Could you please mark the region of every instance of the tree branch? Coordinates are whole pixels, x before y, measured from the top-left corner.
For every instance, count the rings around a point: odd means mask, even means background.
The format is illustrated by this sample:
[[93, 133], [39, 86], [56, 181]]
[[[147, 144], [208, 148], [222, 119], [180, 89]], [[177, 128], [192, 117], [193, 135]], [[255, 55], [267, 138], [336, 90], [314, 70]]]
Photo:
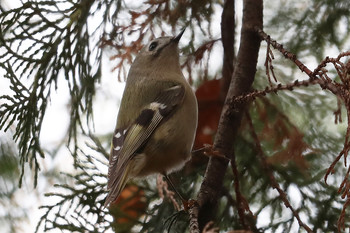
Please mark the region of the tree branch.
[[199, 229], [198, 220], [198, 210], [199, 212], [198, 203], [194, 200], [190, 200], [188, 204], [189, 213], [190, 219], [190, 225], [189, 223], [190, 229], [190, 233], [200, 233]]
[[261, 28], [256, 27], [256, 30], [262, 40], [265, 40], [268, 44], [272, 46], [283, 54], [285, 58], [290, 60], [295, 63], [302, 72], [306, 73], [309, 77], [311, 82], [313, 81], [318, 83], [322, 88], [327, 89], [333, 93], [333, 94], [338, 95], [338, 88], [332, 83], [318, 78], [317, 75], [320, 69], [326, 65], [329, 60], [328, 56], [323, 63], [321, 63], [313, 72], [299, 60], [297, 59], [296, 55], [284, 49], [282, 44], [280, 44], [276, 41], [270, 38], [270, 36], [265, 33]]
[[[231, 82], [223, 109], [213, 147], [220, 153], [232, 160], [233, 154], [233, 143], [239, 128], [243, 111], [245, 104], [237, 104], [230, 106], [230, 99], [249, 91], [253, 82], [256, 71], [256, 67], [260, 42], [260, 38], [254, 30], [254, 27], [262, 28], [263, 23], [262, 16], [263, 5], [261, 0], [245, 0], [243, 8], [243, 21], [241, 33], [241, 42]], [[198, 202], [200, 207], [199, 216], [199, 226], [201, 230], [213, 217], [221, 191], [223, 183], [223, 179], [228, 165], [228, 161], [224, 159], [216, 157], [211, 157], [198, 195]]]
[[221, 20], [221, 37], [223, 48], [224, 55], [223, 56], [223, 60], [222, 77], [220, 81], [221, 85], [220, 100], [224, 101], [226, 97], [232, 76], [234, 68], [234, 58], [235, 28], [235, 4], [233, 0], [226, 0], [224, 4], [223, 9]]
[[275, 189], [276, 189], [279, 194], [280, 197], [286, 207], [290, 209], [294, 217], [297, 219], [299, 226], [303, 227], [308, 233], [312, 233], [313, 231], [302, 221], [300, 216], [299, 215], [298, 211], [296, 211], [290, 203], [287, 196], [286, 192], [283, 191], [273, 174], [272, 170], [269, 165], [261, 147], [259, 139], [255, 131], [249, 114], [247, 113], [246, 115], [248, 120], [248, 124], [258, 152], [257, 156], [261, 161], [262, 166], [270, 181], [271, 186]]

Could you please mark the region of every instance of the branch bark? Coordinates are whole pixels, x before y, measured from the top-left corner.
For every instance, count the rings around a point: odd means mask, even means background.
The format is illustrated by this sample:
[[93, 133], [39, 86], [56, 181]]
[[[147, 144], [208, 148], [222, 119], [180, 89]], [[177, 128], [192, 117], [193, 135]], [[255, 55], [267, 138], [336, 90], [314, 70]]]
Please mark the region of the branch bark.
[[198, 203], [196, 201], [192, 200], [190, 200], [188, 204], [189, 209], [190, 225], [189, 223], [190, 229], [190, 233], [200, 233], [199, 229], [198, 220], [198, 211], [199, 211], [198, 207]]
[[[243, 20], [241, 34], [240, 46], [232, 78], [219, 123], [218, 130], [214, 142], [213, 149], [230, 159], [233, 159], [233, 144], [239, 128], [245, 105], [241, 104], [230, 105], [234, 97], [248, 92], [251, 88], [256, 71], [256, 67], [260, 42], [258, 34], [254, 30], [254, 26], [262, 29], [263, 23], [263, 7], [262, 0], [244, 0], [243, 11]], [[228, 164], [228, 160], [213, 156], [210, 158], [204, 178], [198, 195], [199, 211], [198, 222], [201, 230], [215, 215], [218, 201], [221, 195], [221, 191], [224, 177]]]
[[223, 56], [223, 60], [222, 77], [220, 81], [221, 86], [220, 99], [223, 103], [225, 99], [230, 85], [230, 84], [234, 68], [234, 60], [235, 52], [234, 48], [235, 38], [235, 4], [234, 0], [226, 0], [224, 4], [221, 19], [221, 37], [223, 48], [224, 55]]

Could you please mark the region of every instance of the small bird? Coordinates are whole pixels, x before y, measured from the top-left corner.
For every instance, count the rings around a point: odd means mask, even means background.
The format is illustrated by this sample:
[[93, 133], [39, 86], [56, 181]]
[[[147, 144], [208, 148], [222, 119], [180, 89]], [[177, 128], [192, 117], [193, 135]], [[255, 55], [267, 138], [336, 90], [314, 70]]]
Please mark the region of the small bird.
[[104, 207], [117, 199], [127, 182], [134, 177], [143, 177], [151, 174], [158, 173], [166, 175], [181, 168], [187, 162], [190, 157], [197, 126], [198, 110], [196, 97], [191, 87], [182, 74], [179, 61], [178, 43], [184, 32], [184, 29], [175, 37], [160, 37], [149, 42], [138, 54], [130, 68], [119, 111], [116, 128], [114, 133], [109, 161], [108, 180], [108, 187], [109, 193], [106, 198]]

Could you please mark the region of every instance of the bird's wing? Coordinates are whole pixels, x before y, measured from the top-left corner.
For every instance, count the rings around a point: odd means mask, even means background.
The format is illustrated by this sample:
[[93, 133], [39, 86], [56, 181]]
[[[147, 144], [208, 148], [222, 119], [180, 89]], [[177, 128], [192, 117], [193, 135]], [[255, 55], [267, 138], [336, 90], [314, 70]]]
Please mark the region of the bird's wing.
[[110, 191], [105, 202], [105, 206], [106, 206], [117, 198], [127, 182], [128, 174], [130, 171], [129, 162], [134, 157], [136, 152], [142, 148], [163, 119], [171, 114], [174, 110], [183, 100], [185, 91], [183, 85], [176, 85], [163, 91], [156, 97], [154, 101], [144, 108], [134, 122], [127, 128], [116, 129], [113, 139], [111, 153], [109, 161], [108, 182], [108, 188]]

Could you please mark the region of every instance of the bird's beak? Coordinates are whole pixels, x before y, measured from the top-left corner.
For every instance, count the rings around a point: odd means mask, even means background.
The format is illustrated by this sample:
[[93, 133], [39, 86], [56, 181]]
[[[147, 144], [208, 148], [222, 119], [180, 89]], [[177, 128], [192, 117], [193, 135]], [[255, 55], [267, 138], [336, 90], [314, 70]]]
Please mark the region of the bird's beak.
[[181, 32], [175, 37], [172, 39], [172, 42], [178, 43], [184, 33], [186, 28], [183, 28]]

